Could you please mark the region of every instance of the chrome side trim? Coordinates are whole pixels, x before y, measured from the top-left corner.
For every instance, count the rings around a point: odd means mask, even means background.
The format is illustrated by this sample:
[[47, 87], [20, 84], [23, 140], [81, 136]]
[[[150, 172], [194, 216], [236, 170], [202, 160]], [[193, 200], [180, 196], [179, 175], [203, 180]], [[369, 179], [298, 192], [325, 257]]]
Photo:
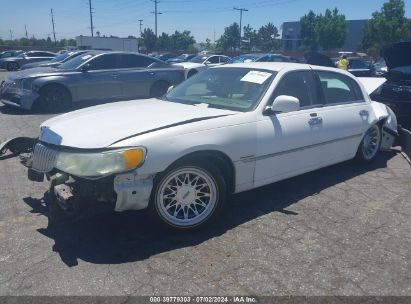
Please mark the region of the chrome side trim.
[[[362, 134], [356, 134], [354, 135], [353, 135], [336, 139], [323, 142], [306, 146], [292, 149], [274, 153], [264, 155], [256, 157], [255, 160], [260, 160], [274, 157], [286, 154], [304, 150], [314, 148], [320, 146], [337, 142], [341, 141], [355, 138], [362, 137]], [[251, 161], [248, 158], [247, 160], [243, 160], [243, 162]]]

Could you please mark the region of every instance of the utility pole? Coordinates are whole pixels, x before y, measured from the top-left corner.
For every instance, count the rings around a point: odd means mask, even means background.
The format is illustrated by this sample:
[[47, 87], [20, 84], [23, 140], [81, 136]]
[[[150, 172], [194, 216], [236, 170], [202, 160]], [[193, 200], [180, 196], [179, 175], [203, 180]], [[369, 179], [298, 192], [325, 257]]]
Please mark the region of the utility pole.
[[242, 24], [242, 17], [243, 11], [248, 11], [248, 9], [243, 8], [239, 8], [235, 7], [232, 9], [240, 11], [240, 25], [239, 23], [240, 29], [240, 34], [239, 45], [239, 49], [241, 46], [241, 40]]
[[25, 35], [28, 40], [28, 34], [27, 27], [25, 24]]
[[91, 0], [89, 0], [89, 11], [90, 15], [91, 33], [92, 37], [94, 37], [94, 31], [93, 22], [93, 18], [92, 13], [93, 15], [92, 8]]
[[13, 32], [10, 28], [9, 32], [10, 34], [10, 39], [12, 42], [13, 38]]
[[140, 39], [142, 35], [142, 25], [143, 19], [139, 19], [138, 21], [139, 21], [140, 35]]
[[51, 9], [51, 18], [52, 22], [53, 34], [55, 45], [57, 44], [56, 41], [55, 26], [54, 20], [53, 9]]
[[158, 37], [158, 28], [157, 17], [159, 14], [163, 14], [160, 12], [158, 12], [157, 8], [157, 4], [160, 2], [157, 0], [150, 0], [155, 3], [155, 8], [154, 12], [150, 12], [154, 14], [155, 14], [155, 36]]

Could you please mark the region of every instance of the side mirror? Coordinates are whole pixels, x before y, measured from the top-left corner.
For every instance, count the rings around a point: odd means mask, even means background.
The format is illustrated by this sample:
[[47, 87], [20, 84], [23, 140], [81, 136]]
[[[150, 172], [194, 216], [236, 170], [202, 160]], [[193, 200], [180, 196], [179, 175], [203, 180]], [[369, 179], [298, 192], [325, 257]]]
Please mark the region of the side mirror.
[[171, 90], [172, 91], [174, 87], [174, 86], [170, 86], [170, 88], [169, 86], [166, 93], [168, 94]]
[[83, 71], [83, 73], [89, 71], [91, 69], [91, 65], [88, 63], [84, 64], [80, 69], [82, 73]]
[[271, 107], [266, 108], [265, 114], [285, 113], [287, 112], [298, 111], [300, 108], [300, 103], [298, 98], [291, 96], [283, 95], [279, 95], [281, 96], [276, 97]]

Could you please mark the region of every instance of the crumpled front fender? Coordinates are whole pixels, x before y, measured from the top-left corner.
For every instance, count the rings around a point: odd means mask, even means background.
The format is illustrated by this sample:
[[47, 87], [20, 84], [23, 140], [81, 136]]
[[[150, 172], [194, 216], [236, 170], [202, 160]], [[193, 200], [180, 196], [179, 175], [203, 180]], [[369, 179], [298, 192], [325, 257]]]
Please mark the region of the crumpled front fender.
[[7, 140], [0, 144], [0, 157], [8, 152], [6, 151], [10, 151], [13, 156], [17, 156], [23, 153], [31, 153], [33, 149], [36, 139], [37, 138], [21, 137], [17, 137], [12, 139]]

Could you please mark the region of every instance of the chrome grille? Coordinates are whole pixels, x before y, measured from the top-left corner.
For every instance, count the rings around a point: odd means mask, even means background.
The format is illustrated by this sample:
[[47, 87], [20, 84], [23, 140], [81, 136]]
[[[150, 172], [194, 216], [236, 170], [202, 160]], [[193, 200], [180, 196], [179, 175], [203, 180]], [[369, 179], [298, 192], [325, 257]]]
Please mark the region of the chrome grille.
[[37, 143], [34, 148], [34, 151], [32, 155], [32, 169], [36, 171], [46, 173], [50, 171], [54, 168], [56, 160], [57, 152], [56, 150], [51, 149], [47, 147], [41, 143]]

